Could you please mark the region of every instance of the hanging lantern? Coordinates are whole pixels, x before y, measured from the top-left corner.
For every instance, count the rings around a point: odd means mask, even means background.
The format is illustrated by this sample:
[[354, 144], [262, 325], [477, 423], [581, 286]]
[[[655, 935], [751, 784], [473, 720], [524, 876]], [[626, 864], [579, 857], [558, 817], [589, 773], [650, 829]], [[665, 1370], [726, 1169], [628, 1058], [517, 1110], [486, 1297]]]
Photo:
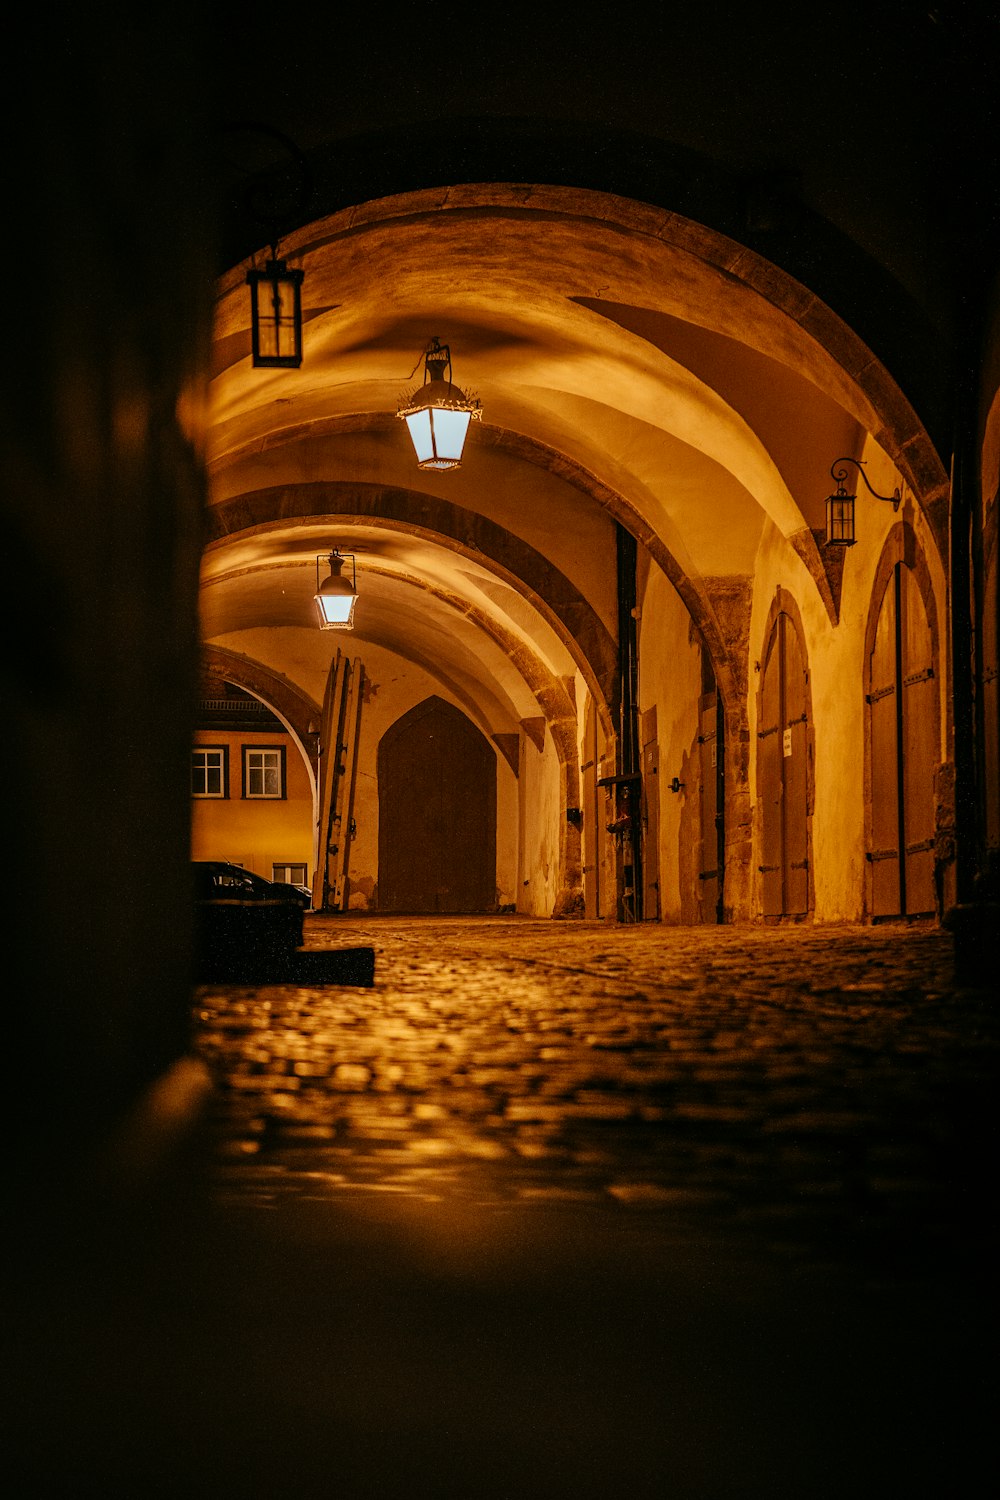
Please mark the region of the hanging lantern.
[[855, 497], [847, 493], [845, 486], [848, 471], [845, 466], [849, 464], [856, 468], [859, 476], [872, 496], [878, 501], [892, 504], [894, 512], [898, 511], [902, 499], [900, 488], [896, 486], [891, 495], [883, 495], [874, 490], [865, 472], [864, 461], [847, 456], [835, 460], [830, 471], [831, 475], [837, 482], [837, 492], [826, 499], [826, 545], [849, 546], [855, 543]]
[[260, 269], [250, 269], [246, 279], [251, 290], [252, 362], [255, 367], [299, 367], [302, 361], [302, 323], [301, 290], [305, 272], [299, 270], [290, 270], [284, 260], [277, 258], [276, 247], [272, 247], [272, 258]]
[[[341, 554], [333, 549], [328, 558], [330, 573], [321, 585], [319, 581], [319, 569], [321, 557], [316, 557], [316, 589], [315, 600], [322, 629], [351, 629], [357, 596], [355, 560], [353, 556]], [[352, 581], [342, 576], [343, 564], [349, 559], [352, 563]]]
[[467, 398], [463, 391], [451, 382], [450, 349], [435, 337], [425, 353], [424, 386], [405, 399], [395, 415], [406, 422], [420, 469], [447, 470], [460, 466], [470, 421], [482, 419], [479, 400]]
[[855, 497], [847, 493], [842, 484], [838, 484], [837, 493], [826, 498], [826, 546], [852, 546], [855, 542]]

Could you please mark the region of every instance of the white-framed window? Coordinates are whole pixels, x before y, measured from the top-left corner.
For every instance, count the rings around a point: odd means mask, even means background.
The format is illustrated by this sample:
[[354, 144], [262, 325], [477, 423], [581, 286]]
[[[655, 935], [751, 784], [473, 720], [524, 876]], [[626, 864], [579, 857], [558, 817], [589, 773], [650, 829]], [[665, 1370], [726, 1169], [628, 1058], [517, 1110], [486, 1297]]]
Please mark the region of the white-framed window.
[[285, 752], [283, 747], [250, 746], [243, 745], [243, 796], [247, 799], [282, 799], [286, 796], [285, 781]]
[[228, 797], [228, 749], [224, 746], [199, 746], [192, 748], [191, 765], [191, 796], [197, 798], [212, 798], [223, 799]]
[[304, 863], [272, 863], [272, 880], [277, 883], [285, 883], [303, 886], [308, 886], [308, 866]]

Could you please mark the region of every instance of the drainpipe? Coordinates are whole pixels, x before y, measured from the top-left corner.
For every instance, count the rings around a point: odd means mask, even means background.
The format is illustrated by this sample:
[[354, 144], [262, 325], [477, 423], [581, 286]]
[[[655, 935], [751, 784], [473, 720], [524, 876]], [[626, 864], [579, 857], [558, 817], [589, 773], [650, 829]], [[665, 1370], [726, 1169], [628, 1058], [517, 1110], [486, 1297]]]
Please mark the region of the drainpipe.
[[624, 844], [619, 873], [619, 920], [642, 920], [640, 789], [640, 770], [638, 760], [638, 704], [638, 636], [635, 611], [637, 602], [637, 545], [635, 537], [620, 523], [616, 524], [618, 623], [618, 674], [620, 683], [618, 771], [630, 819], [629, 838]]

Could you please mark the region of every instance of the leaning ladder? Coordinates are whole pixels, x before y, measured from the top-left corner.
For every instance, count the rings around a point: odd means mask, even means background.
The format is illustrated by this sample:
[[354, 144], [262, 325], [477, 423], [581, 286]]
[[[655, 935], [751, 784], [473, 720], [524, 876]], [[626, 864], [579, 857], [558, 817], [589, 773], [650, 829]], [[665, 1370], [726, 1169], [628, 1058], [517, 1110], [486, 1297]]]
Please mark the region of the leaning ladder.
[[350, 849], [355, 830], [353, 815], [364, 677], [364, 667], [359, 659], [351, 660], [338, 649], [327, 680], [320, 731], [320, 805], [317, 829], [317, 854], [313, 904], [319, 910], [344, 911], [348, 909]]

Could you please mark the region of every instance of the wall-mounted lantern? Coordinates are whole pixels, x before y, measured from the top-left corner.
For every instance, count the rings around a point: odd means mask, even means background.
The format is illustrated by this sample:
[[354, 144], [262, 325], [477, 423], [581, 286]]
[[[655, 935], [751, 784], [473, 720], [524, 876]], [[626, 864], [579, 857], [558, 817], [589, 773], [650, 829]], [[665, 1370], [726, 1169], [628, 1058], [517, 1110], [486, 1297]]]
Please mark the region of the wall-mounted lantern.
[[442, 345], [436, 336], [424, 353], [424, 385], [404, 399], [396, 414], [399, 419], [405, 419], [420, 469], [447, 470], [460, 466], [470, 421], [482, 419], [479, 399], [468, 398], [462, 390], [451, 382], [451, 363], [449, 346]]
[[844, 465], [850, 464], [856, 467], [861, 478], [874, 498], [892, 504], [895, 512], [902, 501], [900, 490], [896, 487], [891, 496], [883, 496], [874, 491], [864, 472], [864, 462], [850, 457], [843, 457], [836, 460], [831, 467], [831, 477], [837, 481], [837, 492], [826, 499], [826, 546], [852, 546], [855, 542], [855, 497], [846, 491], [845, 486], [848, 472]]
[[[322, 629], [351, 629], [357, 596], [355, 558], [348, 554], [342, 554], [335, 549], [327, 557], [330, 573], [321, 585], [319, 575], [322, 555], [316, 557], [316, 587], [315, 600]], [[350, 580], [343, 576], [343, 566], [348, 559], [352, 564], [352, 576]]]
[[271, 246], [271, 257], [261, 269], [253, 268], [246, 274], [251, 293], [252, 362], [255, 367], [299, 367], [302, 362], [302, 314], [301, 291], [304, 275], [302, 270], [289, 269], [285, 261], [277, 257], [277, 244]]

